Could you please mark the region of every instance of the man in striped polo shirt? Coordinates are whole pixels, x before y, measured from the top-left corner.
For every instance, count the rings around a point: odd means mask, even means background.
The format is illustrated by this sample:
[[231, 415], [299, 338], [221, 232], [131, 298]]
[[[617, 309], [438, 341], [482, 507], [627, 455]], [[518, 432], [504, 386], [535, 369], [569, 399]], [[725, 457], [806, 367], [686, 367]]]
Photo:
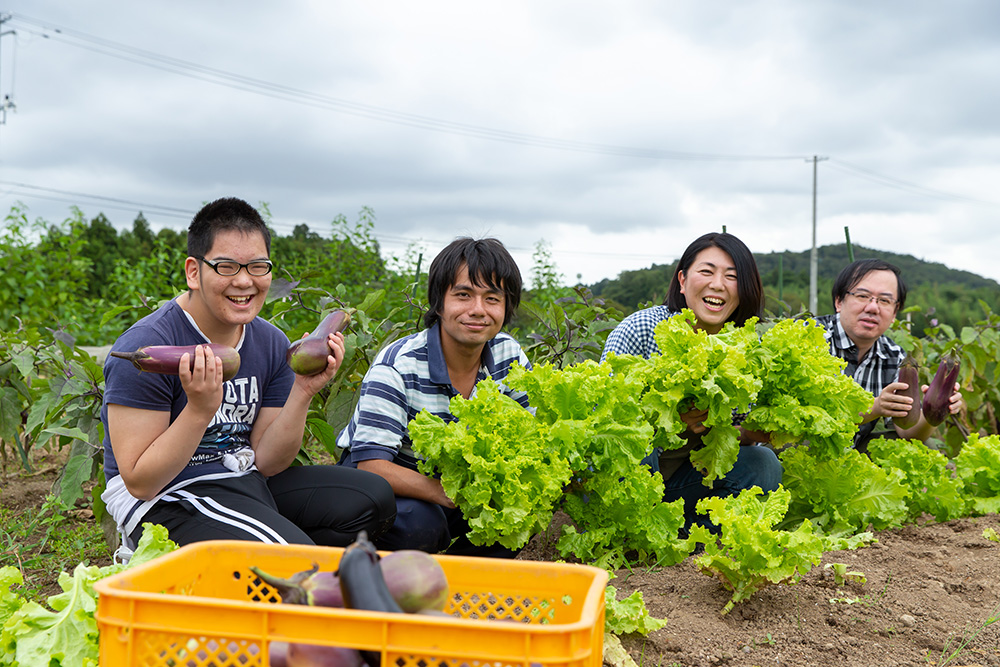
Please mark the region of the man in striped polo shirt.
[[[906, 352], [885, 334], [895, 320], [897, 314], [905, 305], [907, 290], [898, 267], [886, 261], [875, 259], [862, 259], [852, 263], [842, 270], [834, 282], [832, 293], [836, 313], [816, 318], [817, 323], [825, 327], [831, 353], [847, 362], [844, 373], [851, 376], [874, 397], [872, 408], [864, 417], [855, 436], [854, 447], [866, 453], [868, 441], [880, 437], [896, 437], [926, 441], [934, 430], [921, 413], [917, 424], [908, 429], [902, 429], [892, 423], [891, 418], [906, 416], [912, 403], [910, 397], [895, 393], [907, 387], [897, 381], [900, 364]], [[950, 411], [957, 414], [964, 404], [957, 382], [950, 400]]]
[[396, 497], [397, 513], [394, 525], [374, 542], [380, 550], [418, 549], [432, 553], [446, 550], [451, 554], [509, 557], [515, 555], [500, 545], [474, 546], [467, 539], [468, 526], [458, 508], [445, 493], [439, 480], [419, 473], [408, 432], [408, 424], [423, 408], [449, 422], [456, 420], [449, 410], [450, 399], [456, 396], [471, 397], [478, 382], [489, 377], [500, 383], [500, 390], [528, 408], [527, 394], [511, 390], [502, 383], [514, 362], [530, 368], [529, 361], [518, 343], [500, 329], [509, 323], [520, 301], [522, 279], [517, 265], [503, 245], [496, 239], [458, 238], [441, 251], [430, 265], [428, 280], [428, 311], [424, 316], [425, 330], [394, 342], [380, 351], [363, 379], [359, 400], [351, 420], [338, 437], [338, 445], [345, 450], [340, 463], [379, 474], [391, 484]]

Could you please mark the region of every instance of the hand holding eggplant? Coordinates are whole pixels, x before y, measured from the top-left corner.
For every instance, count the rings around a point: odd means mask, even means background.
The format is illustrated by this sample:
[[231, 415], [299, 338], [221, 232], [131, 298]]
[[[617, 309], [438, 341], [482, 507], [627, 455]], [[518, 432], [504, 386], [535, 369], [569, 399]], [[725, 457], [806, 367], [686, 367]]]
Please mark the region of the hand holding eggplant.
[[919, 421], [921, 408], [921, 387], [919, 381], [919, 368], [915, 359], [911, 355], [906, 355], [900, 365], [896, 382], [889, 386], [896, 386], [893, 390], [894, 394], [901, 397], [905, 397], [911, 399], [905, 414], [892, 416], [894, 425], [905, 430], [917, 425]]
[[129, 361], [140, 371], [168, 375], [177, 375], [187, 396], [189, 406], [210, 415], [215, 413], [222, 401], [222, 383], [235, 376], [240, 367], [240, 355], [234, 348], [224, 345], [210, 343], [187, 346], [146, 346], [130, 353], [111, 351], [111, 356]]
[[959, 360], [954, 354], [950, 353], [940, 361], [936, 374], [924, 395], [922, 409], [926, 421], [932, 426], [937, 426], [943, 422], [949, 414], [956, 414], [961, 411], [964, 404], [960, 391], [960, 386], [957, 381], [960, 368]]
[[[334, 310], [326, 316], [312, 332], [298, 340], [290, 343], [286, 356], [288, 364], [296, 374], [306, 376], [317, 375], [328, 369], [330, 356], [336, 356], [331, 348], [336, 345], [335, 341], [339, 340], [343, 352], [343, 337], [335, 335], [342, 332], [350, 322], [350, 315], [344, 310]], [[339, 367], [339, 360], [335, 365]], [[343, 358], [342, 353], [338, 359]]]
[[345, 344], [342, 332], [328, 335], [328, 339], [321, 341], [327, 346], [328, 354], [323, 363], [327, 364], [319, 373], [306, 375], [296, 373], [294, 386], [302, 390], [310, 398], [323, 389], [338, 373], [345, 356]]
[[215, 414], [223, 400], [224, 364], [220, 358], [215, 356], [212, 350], [206, 345], [199, 345], [190, 355], [192, 359], [190, 370], [184, 360], [186, 355], [182, 355], [178, 373], [182, 387], [187, 397], [189, 407], [198, 410], [205, 415], [210, 416]]
[[240, 356], [237, 350], [227, 345], [210, 343], [200, 345], [178, 346], [160, 345], [143, 347], [131, 353], [115, 351], [110, 352], [111, 356], [129, 361], [140, 371], [160, 374], [179, 375], [184, 355], [189, 354], [187, 368], [193, 371], [195, 367], [195, 352], [200, 347], [211, 352], [214, 356], [222, 361], [223, 375], [224, 380], [232, 379], [238, 372], [240, 365]]

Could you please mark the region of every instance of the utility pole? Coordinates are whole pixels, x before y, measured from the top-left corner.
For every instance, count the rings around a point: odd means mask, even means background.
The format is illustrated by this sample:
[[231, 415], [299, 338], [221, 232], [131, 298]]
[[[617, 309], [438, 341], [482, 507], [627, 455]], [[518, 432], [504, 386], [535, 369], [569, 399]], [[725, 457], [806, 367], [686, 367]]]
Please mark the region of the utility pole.
[[[0, 100], [0, 125], [6, 125], [7, 109], [16, 110], [12, 97], [13, 89], [10, 94], [3, 94]], [[11, 13], [0, 14], [0, 42], [3, 36], [16, 33], [13, 29], [9, 30], [2, 30], [4, 24], [12, 18]], [[0, 80], [2, 80], [2, 69], [0, 69]], [[2, 43], [0, 43], [0, 51], [2, 53]], [[0, 93], [2, 93], [2, 86], [0, 86]]]
[[829, 159], [825, 157], [819, 157], [814, 155], [811, 160], [813, 164], [812, 220], [812, 243], [810, 259], [810, 281], [809, 310], [814, 316], [817, 312], [818, 306], [817, 292], [818, 274], [817, 235], [817, 166], [819, 161]]

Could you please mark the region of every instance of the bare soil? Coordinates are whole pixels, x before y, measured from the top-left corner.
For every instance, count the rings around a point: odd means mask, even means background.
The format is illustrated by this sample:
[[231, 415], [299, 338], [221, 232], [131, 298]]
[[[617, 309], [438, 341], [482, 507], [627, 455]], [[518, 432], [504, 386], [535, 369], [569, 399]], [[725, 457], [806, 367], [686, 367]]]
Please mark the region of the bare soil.
[[[993, 515], [941, 523], [927, 522], [876, 533], [877, 542], [861, 550], [826, 553], [821, 563], [797, 583], [767, 587], [723, 616], [719, 613], [731, 596], [718, 581], [699, 572], [691, 557], [674, 566], [653, 570], [619, 571], [612, 583], [623, 597], [639, 589], [652, 616], [669, 620], [666, 626], [646, 637], [626, 636], [621, 639], [633, 659], [642, 667], [795, 666], [881, 667], [899, 665], [948, 665], [963, 667], [1000, 665], [1000, 620], [988, 626], [988, 619], [1000, 617], [1000, 545], [982, 537], [987, 526], [1000, 532], [1000, 517]], [[538, 560], [556, 558], [552, 538], [535, 537], [518, 557]], [[866, 582], [837, 586], [827, 563], [845, 563], [850, 571], [863, 572]]]
[[[940, 523], [926, 522], [876, 534], [878, 543], [856, 551], [826, 553], [822, 563], [846, 563], [849, 570], [863, 573], [867, 582], [836, 586], [831, 570], [818, 566], [793, 585], [767, 587], [723, 617], [720, 611], [730, 596], [716, 580], [700, 573], [690, 557], [678, 565], [654, 570], [619, 571], [613, 582], [622, 597], [640, 589], [652, 616], [668, 619], [668, 625], [645, 638], [627, 635], [621, 640], [640, 667], [778, 666], [782, 665], [859, 667], [905, 665], [1000, 666], [1000, 621], [988, 625], [988, 619], [1000, 616], [1000, 545], [982, 537], [987, 526], [1000, 532], [1000, 516], [991, 516]], [[52, 465], [33, 475], [6, 472], [0, 480], [0, 507], [21, 512], [40, 506], [60, 471], [58, 465]], [[537, 536], [525, 548], [518, 558], [537, 560], [556, 559], [553, 536], [557, 529]], [[37, 581], [48, 579], [55, 593], [57, 572], [24, 572]], [[90, 513], [74, 512], [73, 522], [95, 521]], [[553, 529], [566, 519], [557, 517]]]
[[[26, 588], [39, 591], [34, 597], [40, 600], [63, 591], [57, 582], [60, 569], [71, 570], [78, 562], [85, 561], [90, 565], [104, 566], [112, 563], [111, 550], [95, 549], [93, 544], [67, 539], [78, 528], [93, 526], [96, 521], [93, 512], [83, 499], [65, 514], [66, 522], [59, 524], [58, 532], [81, 551], [74, 553], [64, 543], [62, 552], [56, 555], [51, 540], [44, 539], [49, 526], [39, 515], [46, 498], [52, 492], [65, 464], [66, 452], [51, 453], [43, 448], [32, 452], [33, 473], [24, 473], [17, 462], [5, 461], [6, 467], [0, 475], [0, 507], [5, 511], [3, 516], [20, 517], [19, 524], [27, 524], [34, 519], [33, 534], [21, 535], [21, 526], [7, 525], [0, 526], [4, 540], [0, 545], [3, 557], [0, 564], [17, 566], [22, 572]], [[89, 497], [89, 487], [84, 489], [84, 497]], [[60, 562], [64, 564], [62, 568], [57, 567]]]

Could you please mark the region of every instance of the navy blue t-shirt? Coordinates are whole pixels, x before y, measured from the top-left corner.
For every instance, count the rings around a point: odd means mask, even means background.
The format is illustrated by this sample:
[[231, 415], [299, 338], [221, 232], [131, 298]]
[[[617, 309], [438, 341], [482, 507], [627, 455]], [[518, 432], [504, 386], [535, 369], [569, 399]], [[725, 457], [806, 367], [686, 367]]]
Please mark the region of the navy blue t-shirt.
[[[294, 380], [294, 374], [287, 364], [285, 357], [289, 342], [285, 334], [271, 324], [258, 317], [244, 327], [244, 335], [238, 349], [242, 358], [237, 375], [224, 383], [223, 401], [189, 464], [165, 489], [196, 477], [225, 475], [229, 471], [222, 462], [224, 456], [250, 447], [250, 434], [261, 407], [283, 407]], [[106, 478], [110, 480], [119, 474], [108, 430], [107, 407], [110, 403], [148, 410], [169, 411], [171, 424], [186, 405], [187, 399], [178, 376], [141, 372], [130, 362], [109, 355], [104, 365], [105, 393], [101, 414], [105, 429], [104, 445]], [[136, 323], [119, 337], [112, 349], [116, 351], [131, 352], [150, 345], [195, 345], [209, 342], [175, 300], [170, 302]]]

